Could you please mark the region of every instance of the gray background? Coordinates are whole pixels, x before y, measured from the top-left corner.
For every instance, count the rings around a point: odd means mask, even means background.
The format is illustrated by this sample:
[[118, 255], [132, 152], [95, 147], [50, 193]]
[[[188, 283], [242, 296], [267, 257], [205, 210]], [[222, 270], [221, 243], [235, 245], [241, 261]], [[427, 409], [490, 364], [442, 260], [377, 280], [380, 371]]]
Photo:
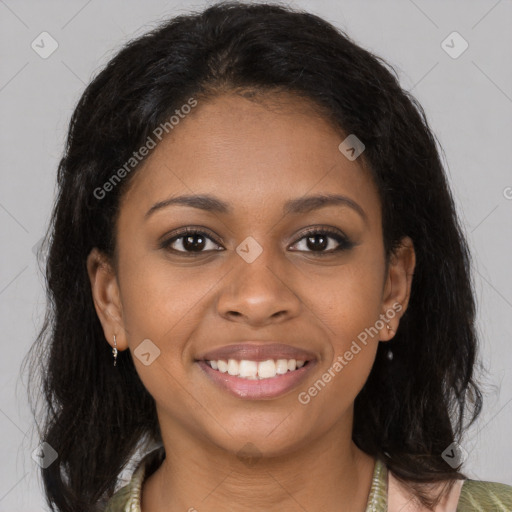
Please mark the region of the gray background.
[[[511, 61], [512, 35], [512, 4], [510, 0], [449, 1], [403, 0], [392, 1], [304, 0], [289, 3], [317, 13], [347, 31], [359, 44], [385, 58], [398, 70], [403, 87], [413, 92], [425, 108], [431, 125], [445, 151], [445, 164], [474, 258], [479, 330], [482, 337], [482, 360], [492, 373], [484, 382], [486, 403], [478, 424], [468, 434], [462, 447], [469, 453], [464, 470], [472, 478], [512, 484], [512, 443], [509, 429], [512, 422], [512, 353], [510, 346], [512, 327], [512, 274], [510, 265], [512, 244], [512, 148], [512, 72]], [[54, 196], [56, 167], [62, 152], [67, 126], [73, 107], [90, 79], [127, 40], [148, 30], [161, 18], [205, 6], [208, 2], [122, 1], [26, 1], [0, 0], [0, 96], [1, 120], [0, 234], [2, 242], [0, 272], [0, 319], [2, 330], [2, 354], [0, 358], [0, 511], [25, 512], [44, 509], [37, 466], [30, 455], [40, 442], [31, 430], [32, 422], [26, 401], [25, 386], [19, 375], [21, 362], [41, 324], [45, 296], [33, 249], [44, 234]], [[48, 59], [42, 59], [30, 46], [43, 30], [49, 32], [60, 46]], [[440, 43], [455, 30], [470, 44], [467, 50], [455, 59], [447, 54]], [[460, 40], [449, 44], [460, 49]]]

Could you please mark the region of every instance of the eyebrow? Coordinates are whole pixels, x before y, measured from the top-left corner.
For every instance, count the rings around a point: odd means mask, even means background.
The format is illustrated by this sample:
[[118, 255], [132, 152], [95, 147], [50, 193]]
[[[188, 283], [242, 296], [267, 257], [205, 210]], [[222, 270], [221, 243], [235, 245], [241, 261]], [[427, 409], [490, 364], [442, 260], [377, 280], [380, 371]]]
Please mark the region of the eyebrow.
[[[322, 194], [311, 196], [303, 197], [287, 201], [284, 205], [283, 210], [283, 215], [305, 213], [328, 206], [348, 206], [359, 214], [365, 222], [368, 222], [368, 218], [362, 207], [352, 199], [346, 196], [335, 194]], [[221, 214], [230, 214], [234, 211], [229, 204], [211, 195], [184, 195], [170, 198], [156, 203], [144, 214], [146, 219], [155, 212], [164, 208], [175, 205], [181, 205]]]

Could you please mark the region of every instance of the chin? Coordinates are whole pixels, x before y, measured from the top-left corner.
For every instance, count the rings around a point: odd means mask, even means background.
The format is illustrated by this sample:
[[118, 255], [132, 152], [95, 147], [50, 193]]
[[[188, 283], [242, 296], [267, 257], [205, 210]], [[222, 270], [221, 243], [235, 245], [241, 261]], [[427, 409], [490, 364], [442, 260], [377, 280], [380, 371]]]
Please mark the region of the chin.
[[222, 431], [221, 439], [211, 440], [220, 448], [233, 453], [240, 459], [247, 458], [252, 459], [264, 457], [266, 458], [281, 457], [291, 454], [302, 449], [306, 444], [310, 442], [311, 437], [304, 436], [305, 432], [303, 425], [295, 437], [288, 428], [282, 427], [285, 422], [272, 424], [274, 423], [267, 422], [259, 424], [235, 425], [226, 425], [226, 431]]

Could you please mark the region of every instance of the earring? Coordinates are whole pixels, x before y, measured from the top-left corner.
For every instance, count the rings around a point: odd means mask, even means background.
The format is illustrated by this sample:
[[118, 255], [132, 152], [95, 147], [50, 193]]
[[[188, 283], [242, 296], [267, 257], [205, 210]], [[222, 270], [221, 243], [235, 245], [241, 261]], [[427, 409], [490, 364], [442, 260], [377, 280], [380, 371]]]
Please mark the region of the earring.
[[112, 350], [112, 352], [114, 359], [114, 364], [112, 365], [116, 366], [118, 350], [117, 349], [116, 340], [116, 336], [114, 333], [114, 346]]
[[[386, 355], [388, 360], [391, 361], [393, 358], [393, 351], [390, 349], [389, 348]], [[389, 322], [390, 321], [386, 320], [386, 327], [389, 333], [393, 333], [394, 335], [395, 331], [389, 326]]]

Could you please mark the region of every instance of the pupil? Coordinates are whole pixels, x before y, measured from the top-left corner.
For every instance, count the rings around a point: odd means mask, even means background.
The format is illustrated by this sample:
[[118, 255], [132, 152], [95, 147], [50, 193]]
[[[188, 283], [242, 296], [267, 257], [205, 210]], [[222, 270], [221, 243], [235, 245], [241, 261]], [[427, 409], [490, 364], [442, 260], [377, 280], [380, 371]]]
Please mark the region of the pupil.
[[[184, 236], [183, 244], [185, 249], [188, 250], [200, 250], [204, 248], [204, 244], [205, 244], [204, 238], [200, 235], [190, 235], [185, 237]], [[201, 241], [199, 243], [195, 243], [191, 241], [198, 239]]]
[[[318, 235], [310, 236], [308, 238], [308, 249], [325, 249], [327, 245], [327, 237], [326, 237], [321, 234], [316, 234]], [[322, 241], [322, 242], [319, 247], [319, 245], [314, 243], [310, 244], [310, 243], [313, 239], [316, 242], [319, 237]]]

